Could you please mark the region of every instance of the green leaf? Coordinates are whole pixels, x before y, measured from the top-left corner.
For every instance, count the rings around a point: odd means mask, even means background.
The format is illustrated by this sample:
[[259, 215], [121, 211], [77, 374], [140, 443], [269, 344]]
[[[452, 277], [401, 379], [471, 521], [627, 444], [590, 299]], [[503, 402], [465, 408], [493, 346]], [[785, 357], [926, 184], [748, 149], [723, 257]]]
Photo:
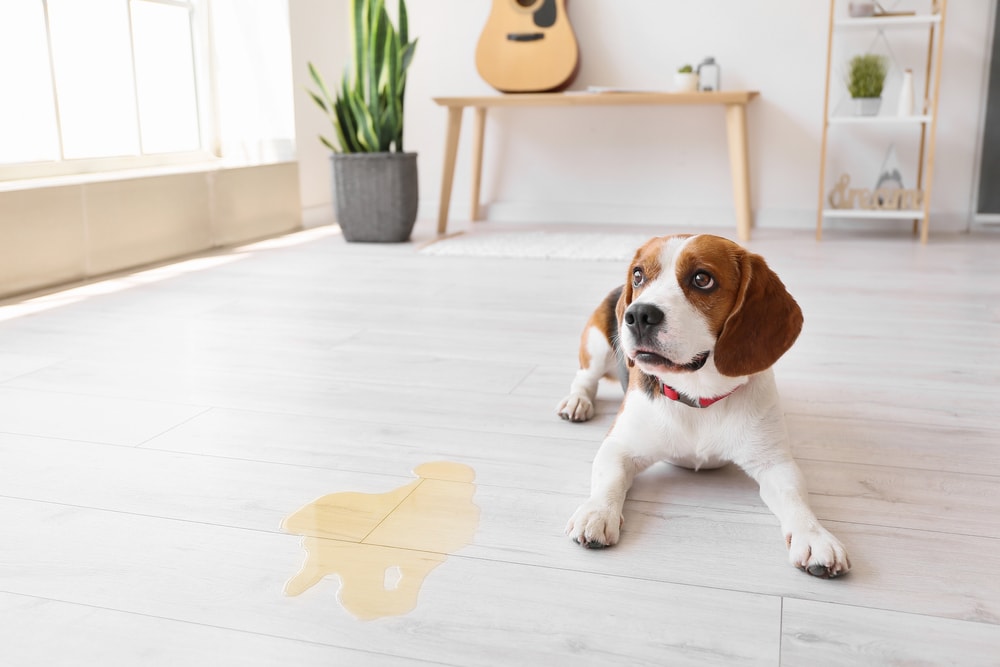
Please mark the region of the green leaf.
[[392, 34], [386, 43], [386, 51], [385, 60], [387, 65], [386, 74], [386, 85], [385, 89], [387, 102], [386, 118], [388, 141], [396, 143], [396, 150], [401, 151], [399, 132], [402, 125], [402, 97], [400, 92], [403, 82], [400, 77], [400, 54], [399, 39], [397, 35]]
[[415, 40], [414, 42], [406, 44], [405, 45], [402, 50], [402, 60], [400, 69], [405, 75], [405, 71], [409, 68], [415, 52], [417, 41]]
[[308, 62], [308, 67], [310, 75], [313, 81], [319, 89], [324, 98], [328, 103], [332, 103], [333, 98], [318, 71], [315, 67], [312, 62]]
[[353, 82], [356, 90], [360, 92], [365, 80], [364, 66], [367, 61], [366, 55], [368, 50], [367, 43], [368, 10], [369, 0], [351, 0], [352, 27], [354, 60], [353, 59], [354, 73]]
[[353, 133], [350, 127], [350, 119], [349, 112], [345, 112], [344, 104], [338, 99], [338, 103], [335, 107], [334, 114], [334, 125], [338, 141], [341, 148], [342, 152], [356, 152], [357, 146], [356, 141], [353, 140]]
[[319, 138], [322, 143], [333, 152], [338, 152], [337, 150], [331, 142], [323, 136], [319, 134]]
[[372, 152], [380, 152], [380, 148], [377, 133], [375, 129], [375, 121], [373, 116], [361, 96], [353, 92], [349, 100], [354, 119], [357, 124], [357, 128], [356, 135], [363, 151]]
[[338, 129], [340, 142], [345, 152], [365, 152], [358, 139], [357, 125], [350, 99], [355, 92], [348, 87], [346, 76], [342, 83], [342, 90], [337, 102], [336, 110], [338, 121]]
[[384, 65], [385, 51], [385, 44], [388, 34], [389, 19], [384, 7], [384, 0], [375, 0], [375, 17], [370, 36], [369, 49], [370, 49], [368, 66], [369, 88], [368, 104], [373, 116], [377, 115], [379, 107], [379, 87]]
[[398, 7], [398, 31], [400, 43], [404, 45], [408, 44], [408, 17], [405, 2], [405, 0], [399, 0]]
[[314, 102], [328, 114], [330, 113], [330, 109], [325, 101], [312, 91], [307, 89], [306, 91], [311, 97]]
[[384, 74], [382, 78], [382, 85], [384, 88], [384, 95], [391, 105], [398, 97], [399, 52], [399, 39], [390, 25], [388, 29], [388, 34], [385, 41], [383, 58], [384, 68]]

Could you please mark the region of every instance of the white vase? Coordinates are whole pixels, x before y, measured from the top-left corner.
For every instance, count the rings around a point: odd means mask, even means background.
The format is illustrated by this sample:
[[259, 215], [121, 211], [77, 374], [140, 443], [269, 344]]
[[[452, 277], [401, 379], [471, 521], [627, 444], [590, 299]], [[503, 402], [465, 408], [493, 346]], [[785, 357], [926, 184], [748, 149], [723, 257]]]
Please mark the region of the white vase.
[[914, 100], [913, 79], [912, 70], [908, 69], [904, 71], [903, 76], [897, 112], [899, 116], [909, 116], [913, 114], [914, 108]]

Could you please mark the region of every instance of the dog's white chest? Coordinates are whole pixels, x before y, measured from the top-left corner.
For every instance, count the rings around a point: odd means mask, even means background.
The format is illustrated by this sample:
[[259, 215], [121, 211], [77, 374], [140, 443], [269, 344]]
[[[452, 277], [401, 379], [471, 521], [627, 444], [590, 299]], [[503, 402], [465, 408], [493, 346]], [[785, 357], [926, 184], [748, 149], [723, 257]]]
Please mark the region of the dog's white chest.
[[721, 403], [704, 408], [694, 408], [661, 396], [649, 396], [641, 392], [630, 392], [616, 427], [621, 437], [640, 450], [643, 456], [691, 469], [707, 469], [720, 467], [732, 460], [732, 449], [741, 429], [734, 411]]

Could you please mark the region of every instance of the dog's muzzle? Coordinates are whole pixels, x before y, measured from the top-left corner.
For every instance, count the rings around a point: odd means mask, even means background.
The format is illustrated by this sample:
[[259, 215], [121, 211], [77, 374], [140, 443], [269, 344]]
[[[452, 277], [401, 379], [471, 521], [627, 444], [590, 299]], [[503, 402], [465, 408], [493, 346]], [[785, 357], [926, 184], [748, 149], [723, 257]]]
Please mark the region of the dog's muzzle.
[[655, 339], [657, 331], [665, 325], [665, 313], [658, 306], [647, 303], [635, 303], [628, 308], [623, 317], [624, 326], [629, 330], [633, 337], [636, 349], [633, 361], [638, 361], [648, 366], [677, 372], [682, 371], [687, 371], [691, 372], [699, 370], [704, 366], [709, 356], [709, 351], [701, 352], [689, 361], [683, 363], [670, 359], [655, 351], [657, 347]]

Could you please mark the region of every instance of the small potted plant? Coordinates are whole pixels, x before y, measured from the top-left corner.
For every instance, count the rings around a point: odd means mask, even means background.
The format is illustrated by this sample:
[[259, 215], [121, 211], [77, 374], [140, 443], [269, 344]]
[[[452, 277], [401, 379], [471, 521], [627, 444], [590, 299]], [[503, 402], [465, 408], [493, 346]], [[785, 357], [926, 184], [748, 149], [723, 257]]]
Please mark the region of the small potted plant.
[[336, 142], [320, 135], [320, 141], [332, 151], [335, 211], [337, 221], [347, 241], [400, 242], [409, 240], [416, 218], [418, 202], [417, 154], [403, 152], [404, 96], [407, 70], [413, 58], [416, 42], [409, 41], [407, 14], [404, 0], [398, 3], [398, 30], [389, 19], [384, 0], [350, 0], [353, 59], [335, 94], [331, 93], [313, 63], [308, 64], [310, 76], [317, 89], [308, 91], [313, 100], [331, 120], [335, 132]]
[[855, 105], [855, 114], [865, 116], [873, 116], [878, 114], [881, 103], [881, 96], [887, 71], [885, 58], [881, 55], [871, 54], [864, 54], [853, 57], [850, 62], [848, 88]]
[[698, 88], [698, 75], [690, 64], [685, 64], [678, 69], [674, 76], [674, 85], [676, 92], [695, 92]]

